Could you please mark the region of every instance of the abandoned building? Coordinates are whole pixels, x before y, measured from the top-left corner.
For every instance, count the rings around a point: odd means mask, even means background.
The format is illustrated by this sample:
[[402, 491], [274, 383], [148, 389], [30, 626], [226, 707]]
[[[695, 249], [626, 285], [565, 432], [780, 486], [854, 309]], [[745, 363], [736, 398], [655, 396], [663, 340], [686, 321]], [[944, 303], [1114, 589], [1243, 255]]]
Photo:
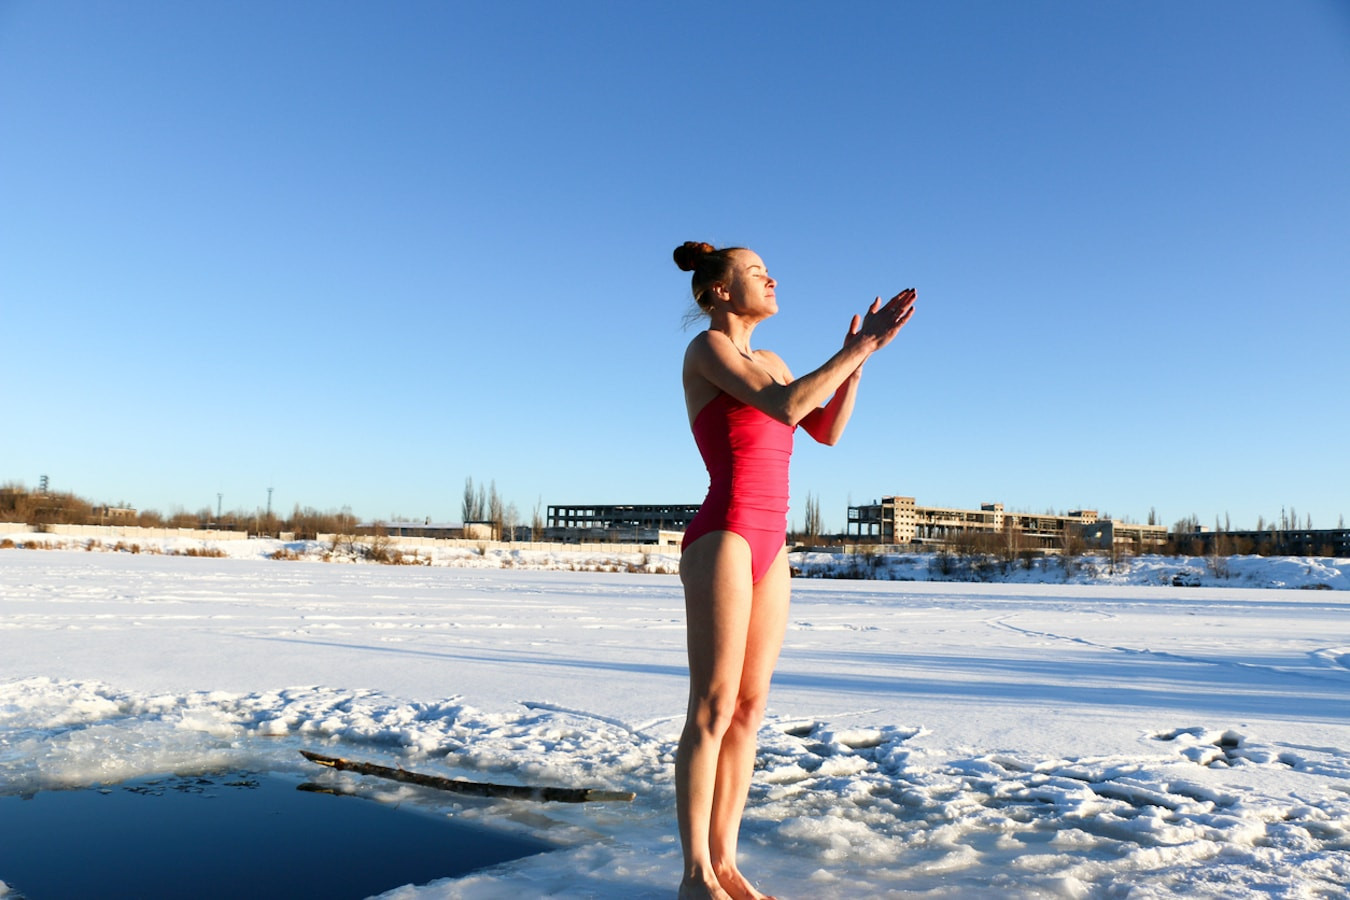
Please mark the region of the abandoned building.
[[882, 544], [937, 547], [979, 537], [998, 536], [1024, 549], [1059, 549], [1069, 540], [1079, 540], [1086, 548], [1105, 549], [1127, 542], [1137, 549], [1153, 548], [1168, 541], [1168, 529], [1160, 525], [1141, 525], [1101, 518], [1095, 510], [1078, 510], [1063, 514], [1035, 514], [1006, 512], [1002, 503], [987, 503], [976, 509], [918, 506], [913, 497], [887, 496], [872, 504], [848, 507], [847, 538], [856, 541]]

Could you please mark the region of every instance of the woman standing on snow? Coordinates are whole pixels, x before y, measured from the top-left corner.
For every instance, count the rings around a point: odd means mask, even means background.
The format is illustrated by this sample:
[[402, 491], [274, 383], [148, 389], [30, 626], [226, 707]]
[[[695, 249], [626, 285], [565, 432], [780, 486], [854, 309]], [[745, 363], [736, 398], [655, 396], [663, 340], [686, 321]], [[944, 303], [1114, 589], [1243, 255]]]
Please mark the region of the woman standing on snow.
[[841, 349], [819, 368], [796, 380], [778, 355], [749, 347], [754, 326], [776, 313], [775, 283], [758, 254], [744, 248], [715, 249], [707, 243], [686, 242], [673, 253], [680, 270], [691, 272], [694, 299], [709, 318], [709, 328], [690, 341], [683, 363], [683, 385], [690, 425], [710, 475], [709, 493], [685, 535], [680, 570], [686, 601], [690, 679], [689, 708], [676, 759], [678, 820], [685, 861], [680, 898], [765, 898], [736, 868], [737, 838], [753, 768], [757, 732], [763, 716], [772, 672], [784, 637], [789, 599], [789, 575], [785, 543], [789, 462], [794, 431], [799, 424], [813, 439], [831, 446], [838, 441], [851, 415], [864, 361], [894, 338], [913, 313], [915, 290], [902, 291], [883, 306], [879, 297], [864, 316], [854, 316]]

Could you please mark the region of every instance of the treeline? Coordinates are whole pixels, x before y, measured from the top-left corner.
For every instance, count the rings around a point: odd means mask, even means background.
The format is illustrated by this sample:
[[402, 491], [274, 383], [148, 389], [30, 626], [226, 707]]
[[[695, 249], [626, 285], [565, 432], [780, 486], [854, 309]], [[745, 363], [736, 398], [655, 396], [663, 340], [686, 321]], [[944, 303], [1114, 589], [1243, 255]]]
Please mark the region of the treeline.
[[486, 485], [468, 476], [465, 482], [461, 506], [461, 521], [467, 526], [488, 526], [493, 540], [537, 540], [544, 532], [545, 524], [541, 498], [537, 501], [528, 524], [523, 522], [521, 514], [514, 503], [505, 502], [498, 491], [495, 480]]
[[166, 515], [154, 510], [132, 510], [124, 506], [98, 505], [69, 492], [33, 492], [19, 485], [8, 484], [0, 487], [0, 521], [21, 523], [34, 526], [55, 525], [119, 525], [160, 528], [214, 529], [228, 531], [241, 531], [275, 537], [283, 533], [293, 534], [297, 540], [313, 540], [319, 533], [352, 534], [359, 522], [349, 509], [337, 511], [322, 511], [297, 505], [289, 518], [266, 512], [223, 511], [219, 516], [207, 506], [195, 512], [179, 511]]

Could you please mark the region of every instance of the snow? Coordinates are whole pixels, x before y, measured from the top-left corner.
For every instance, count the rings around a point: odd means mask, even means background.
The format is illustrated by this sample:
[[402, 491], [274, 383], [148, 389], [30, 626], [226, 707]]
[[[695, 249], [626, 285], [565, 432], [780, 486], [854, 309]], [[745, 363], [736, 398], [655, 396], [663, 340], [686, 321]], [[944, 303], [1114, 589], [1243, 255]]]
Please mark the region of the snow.
[[[805, 573], [841, 575], [861, 565], [880, 580], [798, 578], [742, 835], [743, 869], [782, 897], [1339, 897], [1350, 880], [1350, 560], [1274, 559], [1099, 561], [949, 572], [943, 581], [935, 558], [860, 560], [801, 553], [792, 562]], [[583, 551], [438, 551], [410, 567], [314, 561], [332, 548], [253, 539], [209, 546], [179, 538], [145, 544], [138, 552], [0, 549], [0, 794], [12, 795], [184, 771], [305, 772], [371, 795], [541, 837], [559, 849], [462, 877], [390, 891], [395, 898], [670, 897], [681, 860], [674, 830], [672, 763], [686, 692], [682, 598], [673, 556], [596, 557]], [[470, 799], [323, 770], [300, 758], [299, 748], [470, 780], [634, 790], [635, 802], [568, 805]], [[43, 535], [14, 535], [14, 542], [55, 543]], [[224, 553], [217, 559], [180, 555], [201, 548]]]

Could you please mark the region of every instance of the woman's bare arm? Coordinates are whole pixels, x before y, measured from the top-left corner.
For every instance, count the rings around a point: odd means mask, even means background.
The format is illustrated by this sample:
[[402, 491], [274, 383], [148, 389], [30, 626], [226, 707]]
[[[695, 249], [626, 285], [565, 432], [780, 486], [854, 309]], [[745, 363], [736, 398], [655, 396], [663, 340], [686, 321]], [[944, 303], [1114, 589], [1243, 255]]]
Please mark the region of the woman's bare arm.
[[[853, 411], [860, 383], [863, 366], [861, 364], [839, 388], [825, 405], [816, 409], [803, 418], [800, 426], [817, 442], [833, 447], [841, 438]], [[855, 314], [845, 339], [857, 332], [860, 326], [860, 317]]]
[[[851, 410], [858, 370], [869, 356], [890, 342], [912, 315], [915, 292], [911, 288], [895, 296], [883, 307], [877, 299], [856, 328], [851, 327], [843, 347], [820, 367], [794, 380], [775, 356], [767, 355], [770, 363], [778, 362], [780, 382], [765, 364], [742, 355], [727, 335], [710, 330], [694, 340], [686, 353], [684, 375], [686, 389], [699, 378], [779, 421], [796, 426], [814, 414], [815, 419], [807, 430], [815, 437], [815, 428], [820, 425], [823, 434], [828, 434], [841, 414], [840, 432]], [[850, 381], [853, 386], [845, 388], [825, 423], [821, 407]]]

